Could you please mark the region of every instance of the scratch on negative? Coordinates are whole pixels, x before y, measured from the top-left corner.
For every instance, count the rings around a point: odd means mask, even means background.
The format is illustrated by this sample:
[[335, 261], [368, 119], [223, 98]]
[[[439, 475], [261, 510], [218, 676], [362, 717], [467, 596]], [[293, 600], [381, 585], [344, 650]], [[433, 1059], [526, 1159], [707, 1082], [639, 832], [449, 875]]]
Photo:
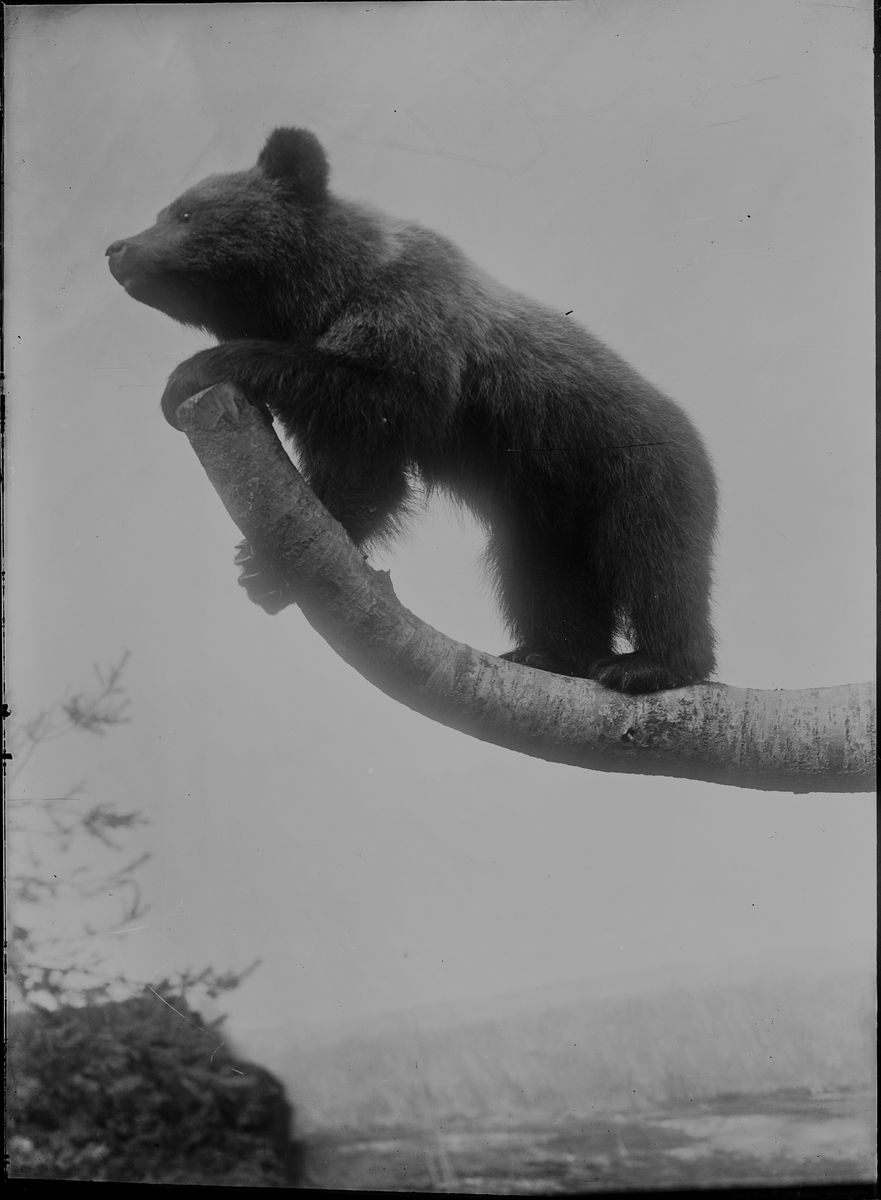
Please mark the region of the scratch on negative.
[[[163, 1003], [183, 1019], [207, 1035], [217, 1040], [214, 1034], [200, 1026], [178, 1010], [166, 1000], [148, 983], [147, 986], [152, 993]], [[215, 1049], [211, 1056], [210, 1061], [212, 1061], [217, 1052], [226, 1044], [222, 1041]]]
[[794, 72], [777, 74], [767, 77], [762, 77], [740, 85], [734, 85], [732, 90], [737, 90], [749, 86], [754, 86], [760, 83], [776, 79], [790, 77], [802, 73], [800, 70]]
[[715, 127], [732, 123], [738, 123], [743, 121], [757, 118], [761, 114], [755, 114], [740, 118], [739, 118], [726, 121], [711, 123], [704, 127]]

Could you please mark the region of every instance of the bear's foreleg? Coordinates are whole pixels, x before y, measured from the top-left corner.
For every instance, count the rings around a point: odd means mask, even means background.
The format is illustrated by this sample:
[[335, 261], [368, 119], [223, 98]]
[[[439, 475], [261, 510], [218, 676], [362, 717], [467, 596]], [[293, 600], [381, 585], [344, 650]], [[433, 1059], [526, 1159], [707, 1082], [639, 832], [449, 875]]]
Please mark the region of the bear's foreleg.
[[269, 397], [277, 391], [281, 377], [289, 373], [295, 360], [294, 348], [283, 343], [248, 340], [227, 342], [199, 352], [179, 365], [170, 376], [161, 400], [162, 411], [169, 423], [178, 429], [177, 410], [183, 401], [213, 384], [228, 382], [237, 384], [251, 402], [265, 409], [269, 408]]

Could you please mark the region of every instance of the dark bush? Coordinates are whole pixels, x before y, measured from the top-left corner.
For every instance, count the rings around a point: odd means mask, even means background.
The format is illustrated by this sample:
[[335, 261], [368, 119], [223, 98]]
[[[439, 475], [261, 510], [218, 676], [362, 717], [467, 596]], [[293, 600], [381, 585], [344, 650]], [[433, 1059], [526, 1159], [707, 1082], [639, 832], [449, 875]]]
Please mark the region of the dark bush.
[[15, 1014], [8, 1025], [7, 1096], [9, 1171], [12, 1177], [81, 1179], [132, 1182], [294, 1186], [297, 1181], [300, 1154], [291, 1137], [292, 1113], [281, 1084], [267, 1070], [236, 1058], [225, 1047], [219, 1025], [205, 1027], [184, 1000], [147, 991], [129, 1000]]

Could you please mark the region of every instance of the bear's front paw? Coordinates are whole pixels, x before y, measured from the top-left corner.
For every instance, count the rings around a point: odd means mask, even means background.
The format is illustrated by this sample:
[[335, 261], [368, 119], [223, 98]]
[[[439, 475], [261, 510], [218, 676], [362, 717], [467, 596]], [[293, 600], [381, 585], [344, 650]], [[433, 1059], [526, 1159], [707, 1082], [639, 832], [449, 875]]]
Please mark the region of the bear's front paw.
[[214, 383], [223, 380], [208, 378], [205, 372], [194, 369], [188, 361], [178, 367], [172, 374], [168, 381], [161, 400], [162, 411], [167, 421], [176, 429], [181, 429], [177, 417], [177, 410], [183, 401]]
[[274, 615], [296, 601], [293, 589], [270, 571], [254, 553], [248, 541], [244, 540], [236, 546], [235, 564], [240, 567], [238, 584], [245, 589], [250, 600], [258, 605], [270, 615]]

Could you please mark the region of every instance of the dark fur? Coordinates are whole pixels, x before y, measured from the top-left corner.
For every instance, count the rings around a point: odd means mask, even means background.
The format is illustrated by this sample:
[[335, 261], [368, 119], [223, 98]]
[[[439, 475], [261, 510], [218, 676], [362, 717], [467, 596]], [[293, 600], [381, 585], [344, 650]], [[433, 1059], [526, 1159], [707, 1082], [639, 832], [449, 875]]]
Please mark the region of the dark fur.
[[[111, 272], [134, 298], [216, 336], [221, 343], [190, 358], [173, 372], [161, 404], [172, 425], [179, 402], [210, 384], [229, 379], [273, 413], [297, 445], [305, 474], [318, 496], [359, 544], [392, 532], [408, 498], [412, 473], [466, 503], [485, 524], [501, 608], [519, 646], [506, 657], [638, 693], [705, 680], [715, 666], [708, 600], [717, 493], [712, 468], [699, 435], [681, 409], [573, 321], [496, 283], [441, 236], [330, 194], [325, 154], [313, 134], [280, 128], [269, 137], [254, 169], [205, 179], [164, 210], [151, 230], [108, 247]], [[634, 652], [614, 654], [613, 638], [628, 637]]]

